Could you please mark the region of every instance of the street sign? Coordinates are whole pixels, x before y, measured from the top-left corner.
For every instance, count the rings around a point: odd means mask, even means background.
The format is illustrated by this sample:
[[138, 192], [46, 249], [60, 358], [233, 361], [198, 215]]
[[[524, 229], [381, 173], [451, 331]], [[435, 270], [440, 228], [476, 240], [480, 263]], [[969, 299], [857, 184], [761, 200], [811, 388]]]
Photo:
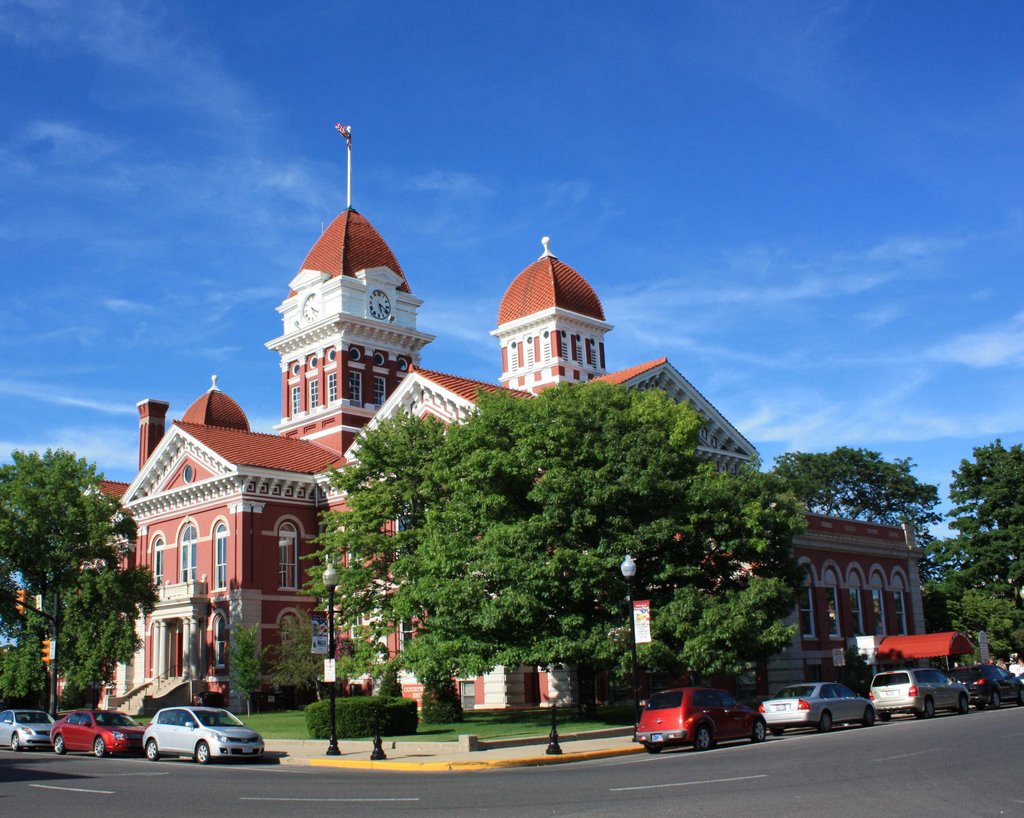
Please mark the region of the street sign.
[[336, 680], [336, 673], [335, 660], [331, 658], [324, 659], [324, 683], [334, 683]]

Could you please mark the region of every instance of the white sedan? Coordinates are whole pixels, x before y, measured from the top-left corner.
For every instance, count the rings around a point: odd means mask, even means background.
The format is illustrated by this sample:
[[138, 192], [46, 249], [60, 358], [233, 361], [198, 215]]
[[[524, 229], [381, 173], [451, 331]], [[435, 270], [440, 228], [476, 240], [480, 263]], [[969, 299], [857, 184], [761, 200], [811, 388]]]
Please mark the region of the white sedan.
[[0, 712], [0, 746], [6, 746], [15, 751], [35, 747], [50, 747], [50, 731], [54, 720], [45, 712], [38, 710], [16, 708]]
[[872, 702], [841, 684], [826, 682], [793, 685], [778, 691], [773, 697], [762, 702], [758, 708], [773, 735], [781, 735], [786, 728], [813, 727], [820, 732], [828, 732], [835, 723], [859, 723], [866, 727], [874, 724], [876, 716]]

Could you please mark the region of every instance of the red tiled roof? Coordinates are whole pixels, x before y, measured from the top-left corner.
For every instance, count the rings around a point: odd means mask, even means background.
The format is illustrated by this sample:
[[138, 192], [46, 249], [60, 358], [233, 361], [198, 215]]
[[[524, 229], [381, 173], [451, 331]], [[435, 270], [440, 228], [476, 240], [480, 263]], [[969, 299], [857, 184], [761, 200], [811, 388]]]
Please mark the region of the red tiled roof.
[[420, 368], [412, 368], [411, 370], [421, 375], [429, 380], [471, 402], [475, 402], [478, 390], [482, 390], [489, 393], [494, 393], [500, 391], [508, 392], [514, 396], [530, 398], [534, 397], [532, 393], [518, 390], [509, 389], [503, 386]]
[[198, 398], [186, 411], [182, 419], [184, 423], [196, 424], [241, 430], [248, 432], [250, 428], [246, 415], [239, 405], [234, 400], [224, 393], [215, 388], [208, 391]]
[[633, 378], [668, 362], [667, 355], [661, 358], [611, 373], [606, 374], [595, 378], [592, 380], [606, 382], [618, 385], [625, 383]]
[[545, 255], [519, 273], [509, 286], [500, 304], [498, 319], [500, 325], [555, 306], [604, 321], [605, 316], [600, 300], [591, 286], [577, 271], [554, 256]]
[[341, 275], [353, 277], [357, 271], [377, 267], [387, 267], [404, 279], [398, 288], [402, 291], [411, 292], [399, 263], [388, 245], [366, 218], [350, 207], [337, 216], [312, 247], [300, 268], [320, 271], [334, 277]]
[[311, 441], [243, 430], [176, 421], [175, 425], [233, 464], [252, 466], [313, 474], [325, 471], [332, 465], [340, 465], [345, 461], [338, 452]]
[[973, 653], [974, 647], [969, 638], [960, 631], [900, 636], [888, 636], [883, 638], [877, 650], [877, 660], [881, 661], [896, 662], [913, 659], [921, 659]]
[[103, 494], [114, 496], [120, 498], [125, 494], [130, 484], [118, 481], [102, 480], [100, 483], [100, 489]]

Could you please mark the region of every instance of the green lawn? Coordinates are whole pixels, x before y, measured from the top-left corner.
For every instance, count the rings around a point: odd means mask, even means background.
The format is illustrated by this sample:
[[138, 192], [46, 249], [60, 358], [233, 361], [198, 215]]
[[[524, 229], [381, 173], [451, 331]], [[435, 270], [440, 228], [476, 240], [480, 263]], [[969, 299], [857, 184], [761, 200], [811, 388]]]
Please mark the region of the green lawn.
[[[550, 709], [539, 709], [508, 711], [466, 711], [464, 722], [448, 724], [430, 724], [421, 722], [415, 735], [388, 737], [397, 739], [431, 741], [455, 741], [460, 734], [472, 734], [484, 739], [545, 735], [549, 732], [551, 723]], [[257, 713], [247, 717], [244, 713], [237, 714], [245, 723], [260, 733], [266, 739], [309, 739], [302, 710]], [[567, 708], [558, 711], [558, 730], [565, 733], [632, 725], [632, 708], [628, 706], [599, 708], [596, 719], [586, 720], [579, 717], [575, 708]]]

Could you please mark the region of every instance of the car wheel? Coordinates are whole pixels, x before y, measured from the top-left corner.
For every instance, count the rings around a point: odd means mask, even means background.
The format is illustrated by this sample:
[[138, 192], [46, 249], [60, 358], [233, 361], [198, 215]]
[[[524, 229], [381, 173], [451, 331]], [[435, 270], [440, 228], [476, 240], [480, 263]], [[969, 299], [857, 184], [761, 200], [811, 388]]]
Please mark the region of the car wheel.
[[935, 712], [933, 700], [927, 696], [924, 702], [923, 709], [919, 711], [917, 710], [914, 711], [914, 716], [919, 719], [928, 719], [933, 717]]
[[710, 727], [705, 724], [701, 724], [697, 729], [694, 737], [693, 746], [695, 750], [702, 751], [710, 749], [713, 745], [713, 736]]
[[145, 753], [147, 758], [152, 761], [158, 761], [160, 757], [158, 746], [155, 740], [151, 738], [147, 742], [145, 748]]
[[866, 706], [861, 722], [864, 727], [869, 727], [874, 725], [876, 716], [874, 709], [870, 706]]
[[209, 745], [204, 741], [200, 741], [196, 746], [194, 753], [195, 761], [201, 765], [209, 764], [211, 756]]
[[645, 748], [648, 754], [657, 754], [662, 751], [663, 747], [659, 746], [651, 745], [645, 745]]
[[101, 736], [97, 736], [94, 741], [93, 746], [93, 753], [98, 758], [104, 758], [107, 754], [107, 750], [103, 739]]
[[784, 728], [777, 727], [773, 727], [768, 729], [770, 729], [770, 733], [774, 736], [781, 736], [784, 732]]
[[960, 695], [958, 702], [958, 707], [957, 712], [960, 714], [964, 714], [968, 713], [969, 709], [969, 701], [967, 695]]
[[891, 720], [892, 714], [888, 712], [880, 712], [876, 714], [880, 720], [884, 722], [887, 722]]
[[828, 710], [824, 710], [821, 715], [817, 724], [816, 728], [818, 732], [825, 733], [831, 731], [833, 724], [832, 714]]
[[766, 725], [762, 719], [758, 718], [755, 719], [751, 735], [751, 741], [754, 743], [759, 743], [765, 741], [767, 732]]
[[990, 696], [989, 702], [989, 706], [993, 709], [999, 709], [1001, 706], [1001, 699], [1000, 694], [998, 690], [993, 690]]
[[11, 735], [10, 745], [10, 749], [15, 752], [17, 752], [21, 750], [20, 741], [20, 737], [16, 731]]
[[66, 748], [64, 739], [62, 735], [57, 735], [54, 739], [53, 743], [54, 751], [58, 754], [62, 755], [66, 753]]

